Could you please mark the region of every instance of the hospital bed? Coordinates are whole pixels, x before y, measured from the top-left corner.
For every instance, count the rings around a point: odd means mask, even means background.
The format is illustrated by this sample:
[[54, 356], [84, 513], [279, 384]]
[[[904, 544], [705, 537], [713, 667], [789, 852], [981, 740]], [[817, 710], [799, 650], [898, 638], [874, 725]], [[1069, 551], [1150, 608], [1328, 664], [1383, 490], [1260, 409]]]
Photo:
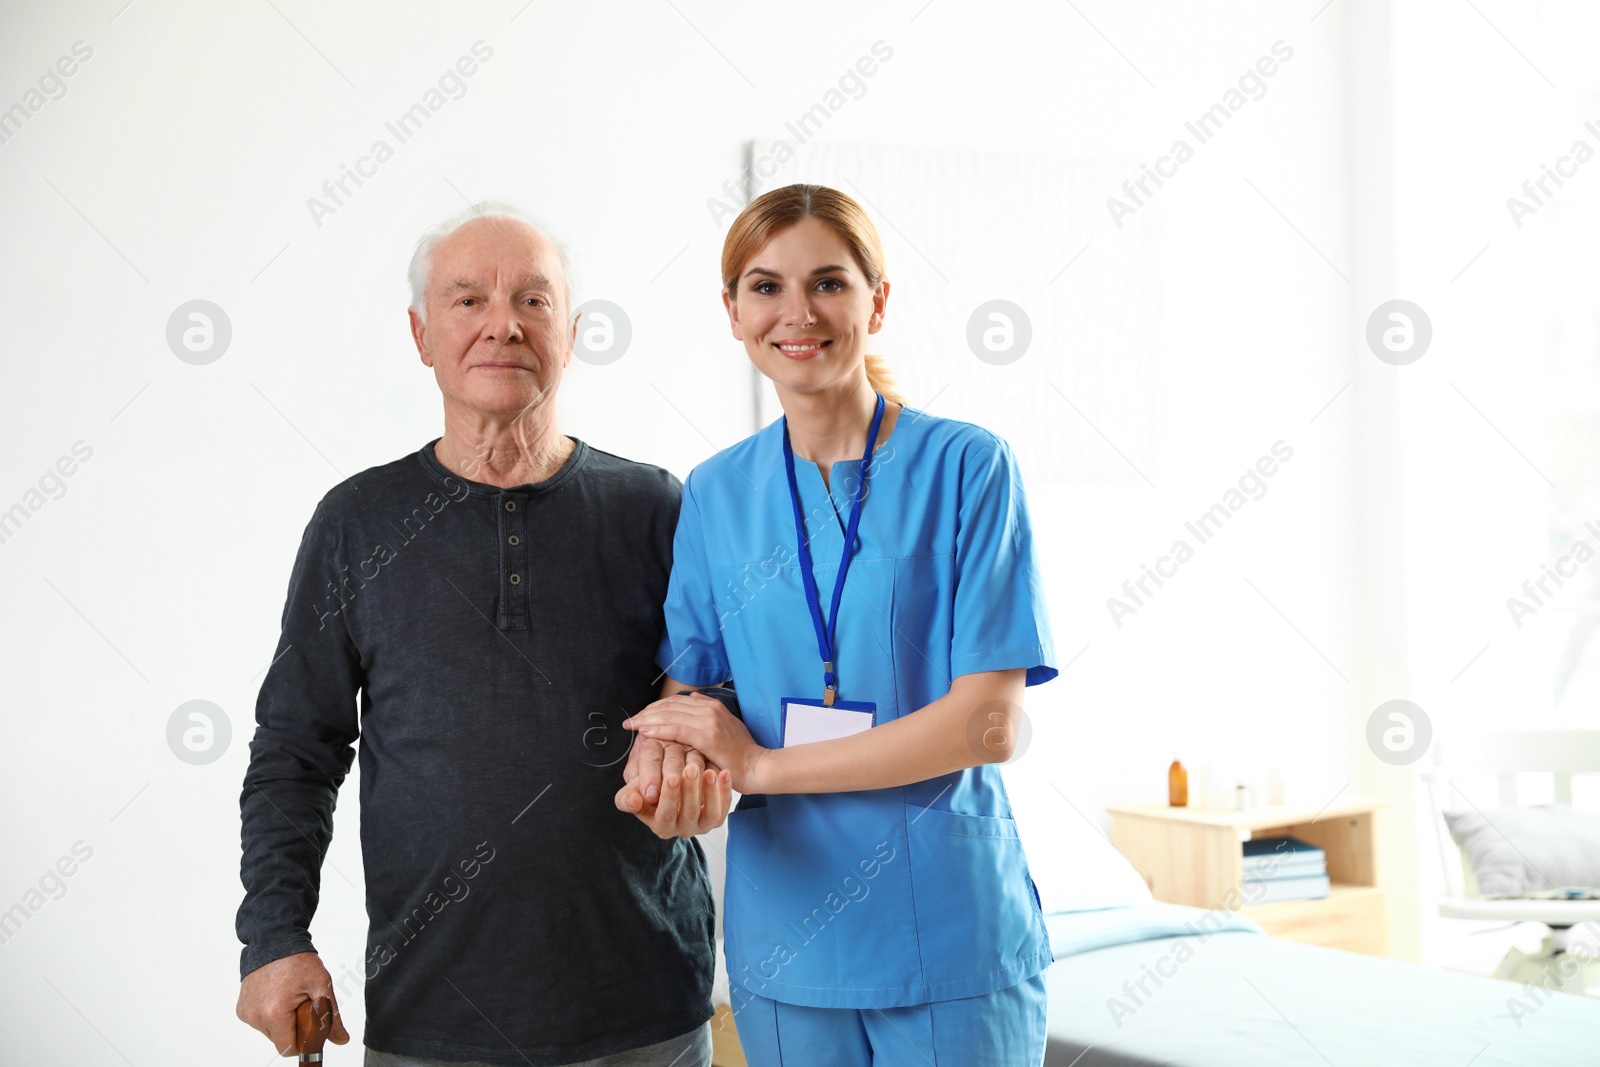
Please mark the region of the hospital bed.
[[1049, 1041], [1045, 1067], [1240, 1067], [1326, 1064], [1338, 1067], [1570, 1067], [1600, 1063], [1600, 1000], [1267, 937], [1252, 921], [1234, 914], [1152, 902], [1121, 907], [1046, 916], [1056, 961], [1049, 969]]

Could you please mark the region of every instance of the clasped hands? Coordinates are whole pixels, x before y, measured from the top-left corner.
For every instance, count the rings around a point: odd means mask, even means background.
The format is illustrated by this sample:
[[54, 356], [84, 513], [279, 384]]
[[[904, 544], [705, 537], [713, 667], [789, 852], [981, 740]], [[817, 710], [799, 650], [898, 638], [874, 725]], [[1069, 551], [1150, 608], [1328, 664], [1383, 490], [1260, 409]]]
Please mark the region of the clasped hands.
[[638, 734], [624, 770], [625, 783], [614, 799], [619, 810], [636, 815], [661, 838], [692, 837], [721, 825], [729, 811], [732, 789], [750, 793], [756, 766], [768, 751], [755, 743], [744, 724], [717, 699], [697, 692], [663, 697], [621, 724]]

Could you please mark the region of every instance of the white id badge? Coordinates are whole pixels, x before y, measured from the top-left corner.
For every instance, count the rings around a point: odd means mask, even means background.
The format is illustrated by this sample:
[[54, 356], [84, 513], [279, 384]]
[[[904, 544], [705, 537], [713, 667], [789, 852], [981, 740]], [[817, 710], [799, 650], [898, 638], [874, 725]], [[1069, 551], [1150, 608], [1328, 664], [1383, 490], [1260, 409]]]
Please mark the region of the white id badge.
[[820, 700], [803, 698], [784, 698], [782, 702], [783, 732], [783, 748], [849, 736], [872, 728], [875, 718], [875, 704], [868, 702], [854, 702], [838, 701], [831, 707], [824, 706]]

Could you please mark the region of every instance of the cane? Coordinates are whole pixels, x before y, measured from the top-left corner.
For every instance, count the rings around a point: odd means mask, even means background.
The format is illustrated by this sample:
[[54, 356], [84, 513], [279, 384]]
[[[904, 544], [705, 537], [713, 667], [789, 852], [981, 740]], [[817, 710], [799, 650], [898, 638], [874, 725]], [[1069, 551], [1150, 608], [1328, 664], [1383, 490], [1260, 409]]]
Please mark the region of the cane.
[[331, 1030], [333, 1005], [328, 997], [319, 997], [314, 1000], [308, 1000], [299, 1004], [296, 1010], [296, 1045], [300, 1063], [319, 1063], [323, 1061], [322, 1049]]

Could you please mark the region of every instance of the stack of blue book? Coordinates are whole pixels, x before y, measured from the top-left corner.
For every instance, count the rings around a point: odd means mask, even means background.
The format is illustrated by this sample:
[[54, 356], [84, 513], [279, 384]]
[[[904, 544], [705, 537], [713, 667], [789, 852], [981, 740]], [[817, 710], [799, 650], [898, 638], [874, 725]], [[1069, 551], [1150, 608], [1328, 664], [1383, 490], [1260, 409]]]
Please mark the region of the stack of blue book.
[[1243, 844], [1243, 876], [1245, 900], [1252, 903], [1323, 898], [1328, 897], [1330, 884], [1326, 869], [1326, 856], [1322, 848], [1289, 836], [1256, 838]]

